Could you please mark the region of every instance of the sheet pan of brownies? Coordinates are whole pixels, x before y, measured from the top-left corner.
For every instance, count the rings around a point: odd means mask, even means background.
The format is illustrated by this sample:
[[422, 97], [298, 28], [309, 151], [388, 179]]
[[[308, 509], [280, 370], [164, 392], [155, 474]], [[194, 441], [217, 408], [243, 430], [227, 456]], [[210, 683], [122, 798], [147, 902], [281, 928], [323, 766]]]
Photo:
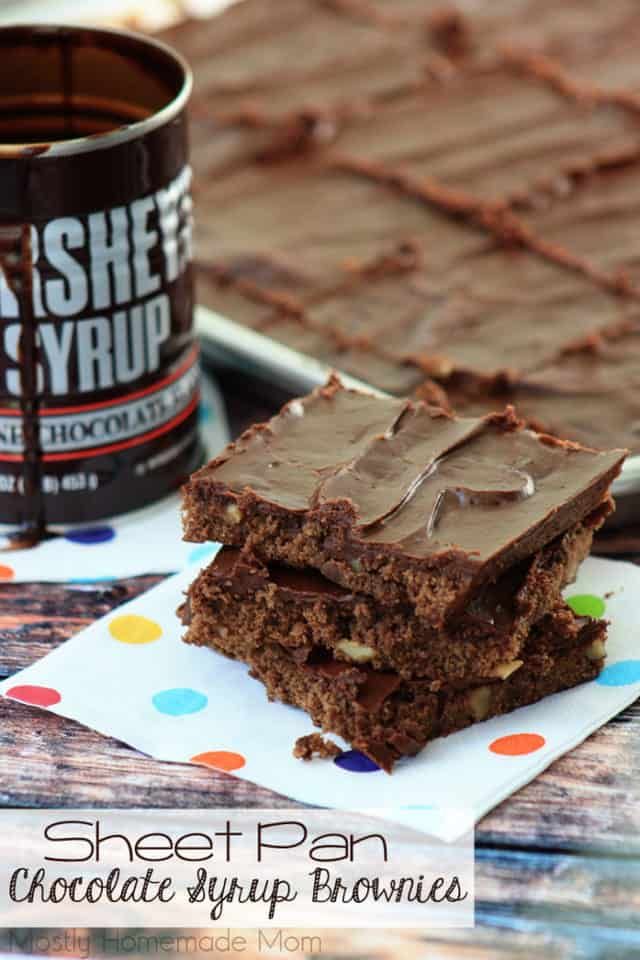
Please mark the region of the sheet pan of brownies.
[[637, 62], [640, 10], [635, 0], [490, 0], [239, 0], [215, 18], [185, 21], [160, 35], [188, 57], [195, 75], [191, 130], [199, 301], [227, 317], [397, 396], [438, 389], [440, 402], [464, 414], [479, 415], [515, 403], [518, 413], [538, 429], [595, 447], [618, 446], [640, 452], [639, 217], [640, 91]]

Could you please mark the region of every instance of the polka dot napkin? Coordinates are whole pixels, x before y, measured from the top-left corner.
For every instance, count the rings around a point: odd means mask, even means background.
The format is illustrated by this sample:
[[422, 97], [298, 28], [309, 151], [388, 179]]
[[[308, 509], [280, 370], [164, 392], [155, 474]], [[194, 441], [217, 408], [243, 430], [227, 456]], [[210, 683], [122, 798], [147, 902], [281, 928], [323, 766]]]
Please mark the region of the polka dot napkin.
[[[67, 529], [58, 536], [44, 541], [35, 547], [21, 550], [2, 549], [0, 553], [0, 582], [66, 582], [87, 583], [151, 573], [172, 573], [211, 553], [211, 546], [200, 547], [182, 542], [179, 497], [177, 493], [143, 509], [99, 523]], [[224, 406], [214, 381], [209, 376], [203, 376], [200, 412], [201, 435], [209, 458], [220, 451], [228, 441], [229, 435]], [[10, 535], [11, 529], [0, 527], [0, 543]]]
[[[105, 734], [111, 735], [160, 760], [207, 765], [268, 787], [301, 802], [354, 810], [386, 808], [390, 818], [402, 819], [402, 810], [428, 810], [424, 828], [446, 838], [462, 834], [473, 822], [577, 744], [640, 695], [640, 623], [636, 599], [640, 593], [640, 569], [630, 564], [590, 558], [583, 564], [577, 581], [566, 594], [577, 613], [604, 615], [611, 621], [606, 669], [597, 680], [430, 744], [419, 756], [402, 761], [390, 777], [360, 753], [347, 748], [333, 761], [318, 759], [306, 764], [291, 757], [294, 740], [314, 729], [303, 712], [280, 704], [268, 704], [262, 685], [248, 676], [247, 667], [210, 651], [181, 643], [181, 629], [174, 612], [196, 571], [196, 564], [90, 626], [34, 665], [0, 684], [2, 695], [58, 713]], [[451, 817], [464, 797], [467, 811]]]

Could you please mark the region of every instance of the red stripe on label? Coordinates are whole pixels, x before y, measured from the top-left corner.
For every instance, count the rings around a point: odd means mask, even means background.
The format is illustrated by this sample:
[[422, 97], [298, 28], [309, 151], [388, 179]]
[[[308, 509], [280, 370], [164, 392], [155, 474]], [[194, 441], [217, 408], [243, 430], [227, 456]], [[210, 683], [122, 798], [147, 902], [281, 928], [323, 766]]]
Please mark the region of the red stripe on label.
[[[150, 441], [162, 435], [182, 423], [197, 408], [200, 398], [198, 390], [187, 407], [171, 420], [154, 430], [119, 443], [100, 447], [59, 454], [44, 454], [41, 459], [44, 462], [58, 462], [79, 459], [85, 459], [103, 454], [115, 453]], [[17, 462], [22, 462], [24, 456], [17, 454], [0, 454], [0, 461]]]
[[[176, 380], [191, 366], [198, 360], [199, 349], [195, 344], [185, 359], [173, 373], [147, 387], [129, 394], [122, 395], [112, 399], [91, 404], [81, 404], [64, 407], [49, 407], [39, 410], [39, 416], [44, 417], [48, 416], [70, 414], [106, 408], [140, 398], [169, 385]], [[22, 415], [21, 411], [13, 408], [0, 408], [0, 416], [14, 416], [20, 418]], [[10, 455], [0, 455], [0, 459], [10, 459]]]

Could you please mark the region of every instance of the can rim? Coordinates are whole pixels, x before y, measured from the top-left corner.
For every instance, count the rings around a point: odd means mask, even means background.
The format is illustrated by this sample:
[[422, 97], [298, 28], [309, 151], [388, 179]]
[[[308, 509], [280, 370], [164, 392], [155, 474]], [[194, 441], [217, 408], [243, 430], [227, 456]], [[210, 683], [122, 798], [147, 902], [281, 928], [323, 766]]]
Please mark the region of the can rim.
[[160, 40], [129, 30], [105, 27], [94, 27], [79, 23], [30, 23], [24, 22], [0, 27], [0, 36], [19, 31], [30, 30], [36, 31], [40, 36], [48, 34], [54, 35], [71, 31], [106, 38], [122, 38], [154, 50], [177, 66], [183, 78], [177, 94], [158, 110], [143, 119], [119, 126], [103, 133], [57, 141], [0, 143], [0, 159], [28, 159], [34, 161], [67, 155], [75, 155], [109, 148], [135, 139], [172, 121], [186, 106], [193, 88], [193, 74], [188, 62], [180, 53]]

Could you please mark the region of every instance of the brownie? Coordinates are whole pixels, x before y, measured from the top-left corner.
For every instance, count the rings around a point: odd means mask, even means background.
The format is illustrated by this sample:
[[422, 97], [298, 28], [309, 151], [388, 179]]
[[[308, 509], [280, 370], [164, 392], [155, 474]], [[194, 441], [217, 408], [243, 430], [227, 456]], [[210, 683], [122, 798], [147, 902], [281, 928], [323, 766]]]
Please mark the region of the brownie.
[[322, 102], [339, 115], [350, 107], [344, 92], [349, 90], [354, 106], [393, 89], [402, 89], [422, 83], [429, 52], [436, 53], [436, 45], [422, 32], [413, 36], [388, 29], [375, 18], [355, 16], [330, 0], [279, 0], [266, 11], [262, 3], [252, 0], [233, 4], [213, 21], [190, 20], [165, 31], [162, 38], [182, 50], [195, 66], [195, 95], [198, 103], [205, 103], [211, 115], [219, 120], [231, 116], [251, 116], [263, 122], [286, 118], [294, 111], [300, 113]]
[[563, 175], [606, 147], [623, 152], [638, 147], [637, 118], [622, 105], [582, 102], [576, 97], [560, 97], [550, 84], [541, 82], [534, 70], [506, 61], [491, 69], [469, 71], [473, 82], [454, 82], [434, 88], [429, 86], [381, 104], [377, 109], [353, 118], [336, 137], [332, 146], [334, 151], [351, 159], [398, 171], [417, 180], [431, 177], [446, 188], [462, 189], [489, 202], [502, 202], [516, 207], [542, 203], [556, 189]]
[[[419, 263], [402, 271], [372, 274], [367, 283], [350, 282], [307, 305], [303, 318], [296, 316], [297, 337], [293, 340], [281, 312], [264, 313], [257, 326], [262, 332], [303, 352], [307, 349], [320, 357], [314, 337], [333, 338], [361, 355], [363, 365], [370, 364], [370, 382], [397, 395], [412, 375], [414, 383], [426, 375], [437, 378], [448, 391], [456, 374], [484, 383], [506, 376], [513, 378], [533, 372], [554, 360], [571, 342], [598, 333], [614, 333], [634, 326], [640, 315], [640, 304], [628, 302], [607, 289], [594, 290], [587, 278], [577, 273], [568, 273], [556, 264], [517, 253], [491, 250], [440, 270], [437, 276]], [[379, 357], [403, 379], [396, 385], [389, 374], [383, 380], [371, 357]], [[325, 358], [339, 367], [341, 357]]]
[[572, 642], [568, 645], [559, 644], [554, 631], [554, 618], [550, 615], [541, 621], [528, 642], [521, 665], [503, 680], [498, 678], [463, 688], [445, 687], [434, 693], [427, 680], [405, 680], [397, 673], [348, 664], [334, 659], [325, 651], [318, 651], [314, 657], [301, 665], [283, 645], [271, 644], [255, 649], [249, 660], [252, 675], [264, 684], [269, 698], [298, 706], [305, 710], [317, 726], [341, 736], [389, 772], [400, 757], [417, 753], [433, 738], [449, 734], [475, 723], [537, 701], [546, 696], [594, 678], [602, 669], [605, 653], [606, 626], [604, 622], [577, 618]]
[[598, 508], [623, 461], [624, 451], [598, 452], [527, 431], [510, 410], [480, 418], [457, 418], [421, 401], [405, 401], [344, 389], [336, 378], [306, 397], [289, 402], [269, 423], [254, 426], [190, 479], [183, 489], [185, 539], [199, 542], [210, 540], [251, 549], [260, 559], [319, 570], [326, 578], [386, 604], [403, 603], [436, 628], [461, 611], [481, 585], [495, 581], [505, 570], [531, 556]]
[[293, 753], [294, 757], [308, 761], [317, 756], [324, 759], [333, 758], [339, 755], [342, 751], [336, 744], [317, 733], [313, 733], [299, 737], [294, 746]]
[[[456, 405], [461, 377], [492, 398], [497, 384], [516, 383], [515, 403], [529, 417], [530, 377], [549, 372], [576, 339], [632, 330], [640, 313], [640, 284], [637, 280], [640, 131], [637, 51], [640, 40], [640, 7], [635, 0], [493, 0], [486, 2], [415, 0], [240, 0], [215, 18], [186, 21], [163, 34], [193, 65], [195, 80], [191, 121], [199, 301], [234, 320], [390, 393], [405, 397], [433, 377]], [[640, 451], [640, 435], [628, 427], [635, 374], [624, 365], [619, 388], [602, 392], [595, 435], [576, 427], [576, 410], [555, 386], [544, 395], [543, 423], [558, 436]], [[581, 373], [577, 393], [588, 396], [591, 376], [607, 378], [607, 355], [598, 352]], [[374, 274], [367, 268], [403, 246], [416, 254], [394, 271]], [[640, 357], [640, 342], [628, 339], [629, 356]]]
[[[617, 446], [639, 453], [640, 283], [637, 278], [640, 132], [637, 67], [640, 8], [635, 0], [494, 0], [485, 4], [437, 0], [280, 0], [240, 0], [214, 19], [187, 21], [164, 33], [195, 68], [191, 127], [199, 301], [251, 329], [387, 392], [380, 399], [342, 389], [336, 380], [251, 429], [188, 482], [184, 492], [185, 538], [227, 545], [192, 586], [181, 614], [189, 624], [186, 639], [245, 660], [273, 697], [304, 707], [316, 724], [344, 736], [385, 768], [437, 737], [593, 677], [603, 664], [605, 624], [576, 618], [559, 597], [611, 507], [607, 490], [622, 466], [623, 451], [595, 452]], [[334, 752], [312, 733], [296, 746], [301, 757]]]
[[253, 650], [274, 643], [282, 644], [302, 664], [317, 648], [326, 648], [337, 660], [349, 663], [367, 663], [377, 669], [392, 669], [404, 678], [425, 677], [433, 681], [432, 687], [504, 675], [516, 666], [532, 625], [552, 608], [557, 609], [555, 633], [569, 635], [574, 623], [569, 611], [561, 612], [560, 590], [574, 579], [577, 568], [589, 551], [595, 526], [604, 519], [604, 510], [575, 527], [473, 597], [463, 616], [453, 626], [438, 631], [430, 627], [408, 607], [379, 605], [373, 598], [346, 590], [312, 570], [300, 570], [262, 562], [234, 548], [224, 547], [191, 585], [182, 615], [188, 627], [184, 640], [194, 644], [214, 647], [232, 657], [248, 661]]
[[[206, 179], [193, 197], [198, 210], [196, 272], [215, 267], [221, 286], [232, 284], [246, 290], [249, 282], [268, 295], [287, 291], [303, 315], [305, 304], [330, 292], [352, 276], [353, 270], [399, 244], [410, 241], [420, 246], [431, 271], [446, 268], [486, 248], [487, 236], [481, 229], [452, 219], [445, 210], [419, 201], [404, 191], [382, 187], [376, 180], [334, 163], [310, 161], [244, 168], [225, 177]], [[216, 309], [216, 300], [207, 298], [205, 303]], [[215, 249], [215, 258], [207, 252]]]
[[585, 340], [562, 352], [554, 361], [523, 377], [505, 380], [499, 379], [485, 384], [463, 378], [450, 389], [450, 400], [461, 413], [475, 415], [502, 408], [507, 403], [515, 405], [519, 413], [534, 427], [554, 434], [563, 433], [568, 439], [598, 447], [605, 446], [614, 435], [629, 449], [635, 448], [640, 434], [640, 327]]

